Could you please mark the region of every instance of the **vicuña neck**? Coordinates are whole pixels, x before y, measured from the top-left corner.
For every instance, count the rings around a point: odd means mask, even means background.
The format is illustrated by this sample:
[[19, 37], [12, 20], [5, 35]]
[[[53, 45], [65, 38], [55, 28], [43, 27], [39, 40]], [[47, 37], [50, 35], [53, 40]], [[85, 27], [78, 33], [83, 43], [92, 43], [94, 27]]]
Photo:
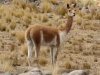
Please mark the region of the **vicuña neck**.
[[72, 16], [68, 16], [68, 18], [67, 22], [65, 26], [62, 30], [66, 31], [67, 34], [70, 30], [72, 26], [73, 21], [73, 17]]

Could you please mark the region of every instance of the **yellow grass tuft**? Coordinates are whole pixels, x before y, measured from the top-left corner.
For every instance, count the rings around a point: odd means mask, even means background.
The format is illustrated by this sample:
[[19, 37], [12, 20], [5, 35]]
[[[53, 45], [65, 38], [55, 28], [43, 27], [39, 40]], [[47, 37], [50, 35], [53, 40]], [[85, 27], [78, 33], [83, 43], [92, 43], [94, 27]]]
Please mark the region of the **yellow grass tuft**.
[[45, 13], [42, 17], [42, 22], [47, 22], [48, 20], [48, 18], [46, 14]]
[[31, 19], [26, 16], [25, 17], [24, 15], [23, 20], [26, 24], [30, 24], [31, 23]]
[[55, 5], [58, 5], [58, 0], [51, 0], [51, 3]]
[[86, 62], [84, 63], [83, 64], [83, 69], [90, 69], [90, 64]]
[[85, 18], [91, 20], [93, 16], [90, 12], [89, 14], [87, 14], [86, 13]]
[[68, 10], [64, 7], [66, 6], [61, 5], [63, 6], [58, 6], [56, 10], [56, 13], [60, 15], [65, 15], [67, 11]]
[[22, 31], [16, 30], [16, 35], [20, 43], [24, 43], [25, 39], [24, 33], [23, 29]]
[[3, 64], [3, 70], [6, 72], [10, 72], [14, 71], [14, 67], [12, 65], [10, 61], [6, 62]]
[[80, 25], [82, 24], [82, 18], [78, 15], [76, 15], [75, 18], [77, 24]]
[[65, 63], [65, 68], [68, 69], [75, 69], [76, 67], [75, 63], [71, 62], [73, 61], [67, 60]]
[[16, 22], [14, 21], [13, 20], [10, 24], [10, 28], [14, 30], [16, 27]]
[[43, 2], [41, 5], [41, 10], [42, 8], [43, 12], [47, 13], [51, 12], [52, 8], [52, 5], [48, 2]]
[[7, 27], [5, 23], [2, 23], [0, 26], [0, 31], [6, 31]]
[[47, 64], [48, 61], [47, 58], [46, 58], [42, 56], [40, 57], [39, 58], [39, 64], [43, 66]]
[[29, 54], [28, 53], [28, 49], [27, 44], [23, 44], [22, 47], [22, 53], [25, 55]]

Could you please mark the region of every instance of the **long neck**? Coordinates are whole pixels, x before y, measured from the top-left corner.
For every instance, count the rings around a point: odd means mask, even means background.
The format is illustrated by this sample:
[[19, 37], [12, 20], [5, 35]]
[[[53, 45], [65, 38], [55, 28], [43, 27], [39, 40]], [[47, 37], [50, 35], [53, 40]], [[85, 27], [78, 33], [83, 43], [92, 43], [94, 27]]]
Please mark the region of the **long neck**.
[[68, 16], [68, 19], [66, 24], [64, 28], [63, 27], [64, 32], [65, 30], [67, 34], [70, 30], [72, 26], [73, 21], [73, 17], [72, 16]]

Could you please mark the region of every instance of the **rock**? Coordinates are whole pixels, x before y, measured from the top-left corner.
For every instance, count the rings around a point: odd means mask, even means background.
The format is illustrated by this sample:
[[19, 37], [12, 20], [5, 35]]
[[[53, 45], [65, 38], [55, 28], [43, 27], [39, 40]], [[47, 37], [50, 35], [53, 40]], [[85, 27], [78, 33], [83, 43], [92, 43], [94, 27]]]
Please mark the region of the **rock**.
[[0, 71], [0, 74], [4, 73], [4, 71]]
[[1, 75], [14, 75], [11, 73], [8, 72], [0, 74]]
[[51, 75], [53, 74], [49, 71], [43, 71], [43, 75]]
[[68, 73], [64, 73], [61, 75], [68, 75]]
[[89, 75], [85, 72], [87, 71], [81, 70], [75, 70], [71, 72], [67, 75]]
[[33, 68], [33, 69], [26, 73], [18, 74], [21, 75], [42, 75], [42, 71], [41, 70], [37, 68]]

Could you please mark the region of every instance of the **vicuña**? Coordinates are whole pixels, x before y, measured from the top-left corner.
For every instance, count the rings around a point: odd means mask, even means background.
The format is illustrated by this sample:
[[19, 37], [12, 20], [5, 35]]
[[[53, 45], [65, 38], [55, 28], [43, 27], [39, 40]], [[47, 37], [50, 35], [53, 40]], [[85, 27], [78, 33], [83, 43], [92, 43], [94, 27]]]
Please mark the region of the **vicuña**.
[[[73, 20], [73, 16], [75, 16], [75, 10], [76, 4], [70, 4], [72, 5], [67, 4], [68, 12], [68, 17], [67, 24], [65, 25], [66, 26], [60, 29], [54, 27], [46, 26], [39, 24], [41, 25], [33, 25], [28, 28], [25, 33], [25, 37], [28, 47], [28, 62], [30, 67], [31, 63], [31, 60], [33, 47], [34, 47], [35, 53], [35, 59], [38, 60], [39, 55], [40, 51], [40, 47], [43, 46], [50, 46], [51, 50], [50, 50], [52, 62], [52, 64], [54, 64], [57, 58], [57, 55], [61, 45], [63, 44], [66, 39], [66, 37], [72, 26]], [[38, 61], [37, 62], [38, 64]]]

